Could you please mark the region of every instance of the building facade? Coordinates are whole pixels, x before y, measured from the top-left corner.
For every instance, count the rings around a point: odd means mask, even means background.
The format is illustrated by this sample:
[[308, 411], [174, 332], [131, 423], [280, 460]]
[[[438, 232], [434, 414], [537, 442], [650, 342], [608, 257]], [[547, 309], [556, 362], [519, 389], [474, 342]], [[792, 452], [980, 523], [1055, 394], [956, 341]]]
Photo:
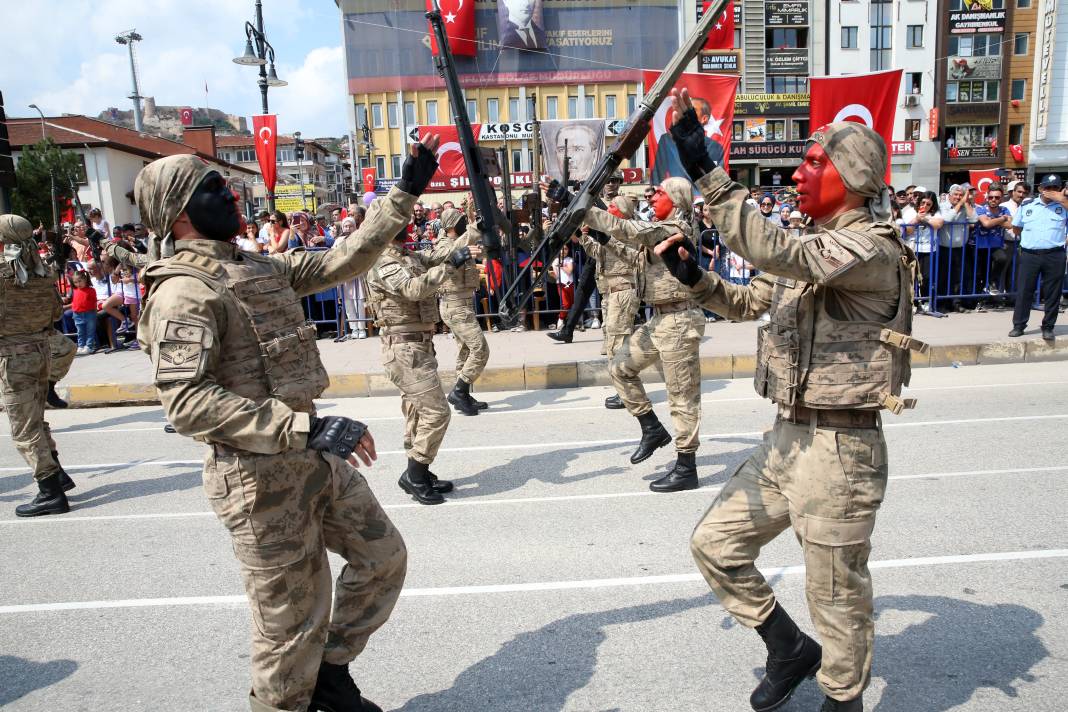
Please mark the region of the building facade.
[[[283, 135], [277, 137], [276, 189], [276, 207], [284, 212], [301, 209], [315, 210], [325, 204], [341, 204], [344, 197], [344, 176], [337, 170], [340, 160], [340, 155], [315, 140], [304, 140], [304, 158], [298, 162], [295, 153], [295, 137]], [[219, 157], [255, 172], [252, 194], [255, 211], [266, 210], [268, 204], [266, 187], [260, 174], [253, 137], [249, 136], [221, 136], [217, 138]]]
[[1031, 131], [1026, 137], [1029, 182], [1034, 183], [1036, 178], [1049, 173], [1058, 173], [1068, 179], [1068, 9], [1061, 0], [1035, 0], [1035, 34], [1031, 37], [1035, 48], [1035, 59], [1031, 78], [1032, 96], [1030, 120]]

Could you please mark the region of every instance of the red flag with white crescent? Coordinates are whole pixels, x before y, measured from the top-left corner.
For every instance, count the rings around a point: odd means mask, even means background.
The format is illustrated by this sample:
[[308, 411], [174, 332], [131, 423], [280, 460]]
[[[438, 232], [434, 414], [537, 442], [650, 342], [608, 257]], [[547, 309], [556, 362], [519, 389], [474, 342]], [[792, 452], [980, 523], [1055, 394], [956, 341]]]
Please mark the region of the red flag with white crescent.
[[[446, 126], [420, 126], [417, 131], [417, 135], [437, 134], [440, 138], [440, 143], [437, 150], [438, 170], [432, 178], [429, 188], [432, 191], [439, 190], [460, 190], [468, 187], [466, 166], [464, 160], [462, 146], [459, 141], [458, 128], [454, 125]], [[480, 132], [481, 124], [475, 123], [471, 125], [473, 135], [477, 137]]]
[[890, 181], [890, 150], [892, 142], [895, 115], [903, 69], [840, 77], [814, 77], [810, 79], [810, 124], [812, 132], [827, 124], [844, 121], [851, 121], [864, 124], [881, 135], [885, 141], [888, 154], [887, 159], [886, 182]]
[[186, 107], [180, 110], [180, 119], [181, 125], [186, 126], [193, 126], [193, 112], [192, 108]]
[[976, 206], [977, 205], [986, 203], [986, 193], [992, 184], [999, 184], [999, 179], [996, 170], [969, 170], [969, 181], [977, 192], [975, 199]]
[[[730, 0], [721, 16], [714, 23], [705, 44], [704, 49], [709, 50], [734, 50], [734, 32], [735, 28], [734, 15], [734, 1]], [[710, 0], [705, 0], [702, 4], [702, 12], [707, 12], [711, 4]]]
[[[727, 170], [731, 142], [735, 95], [739, 80], [738, 76], [687, 73], [683, 73], [674, 85], [676, 89], [687, 88], [699, 119], [705, 129], [707, 149], [712, 159]], [[683, 166], [670, 132], [676, 116], [670, 99], [665, 99], [654, 115], [648, 139], [651, 183], [659, 183], [671, 176], [688, 177]], [[644, 86], [652, 86], [661, 74], [656, 71], [643, 71]]]
[[[453, 55], [466, 56], [475, 56], [477, 52], [475, 13], [475, 0], [438, 0], [444, 25], [444, 29]], [[434, 56], [438, 54], [436, 38], [431, 28], [430, 33], [431, 49]], [[433, 0], [426, 0], [426, 10], [433, 10]]]
[[376, 168], [372, 167], [363, 167], [361, 170], [361, 176], [363, 189], [365, 193], [370, 192], [374, 192], [377, 182]]
[[255, 141], [256, 154], [267, 191], [273, 194], [276, 182], [277, 115], [254, 115], [253, 120], [253, 130]]

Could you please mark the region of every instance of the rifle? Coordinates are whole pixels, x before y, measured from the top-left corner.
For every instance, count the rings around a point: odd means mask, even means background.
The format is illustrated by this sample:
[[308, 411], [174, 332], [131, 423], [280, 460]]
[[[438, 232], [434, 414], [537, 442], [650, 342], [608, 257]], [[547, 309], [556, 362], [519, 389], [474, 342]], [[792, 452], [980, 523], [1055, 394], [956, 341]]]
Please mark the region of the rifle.
[[479, 216], [478, 224], [482, 233], [482, 244], [488, 257], [496, 257], [500, 247], [495, 218], [496, 203], [482, 154], [476, 142], [467, 112], [464, 96], [460, 85], [438, 2], [434, 0], [433, 9], [424, 14], [432, 26], [438, 50], [434, 59], [439, 75], [444, 79], [449, 101], [453, 109], [454, 118], [472, 193]]
[[[696, 28], [678, 49], [656, 82], [645, 94], [642, 100], [628, 119], [624, 129], [565, 209], [561, 211], [552, 228], [533, 252], [538, 255], [547, 243], [552, 253], [580, 227], [586, 214], [610, 178], [616, 171], [622, 162], [634, 154], [648, 135], [650, 125], [657, 109], [666, 98], [687, 64], [702, 48], [714, 23], [724, 11], [730, 0], [716, 0], [704, 13]], [[534, 289], [533, 281], [517, 299], [515, 293], [534, 263], [532, 259], [502, 297], [501, 318], [508, 324], [515, 321], [521, 308], [529, 301]]]
[[77, 211], [86, 229], [86, 236], [90, 244], [90, 249], [95, 262], [101, 262], [101, 250], [100, 245], [104, 238], [104, 235], [94, 228], [91, 223], [83, 206], [80, 202], [78, 194], [78, 190], [73, 176], [68, 176], [68, 180], [72, 194], [72, 200]]

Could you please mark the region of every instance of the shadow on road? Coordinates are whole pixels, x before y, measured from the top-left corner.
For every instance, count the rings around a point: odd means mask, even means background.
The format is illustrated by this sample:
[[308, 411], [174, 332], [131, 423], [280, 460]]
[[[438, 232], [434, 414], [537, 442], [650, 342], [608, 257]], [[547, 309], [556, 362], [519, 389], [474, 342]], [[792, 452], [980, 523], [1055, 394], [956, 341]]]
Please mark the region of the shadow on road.
[[12, 702], [36, 690], [50, 686], [68, 677], [79, 667], [73, 660], [63, 659], [44, 662], [37, 662], [14, 656], [0, 655], [0, 707]]
[[[595, 673], [598, 646], [607, 638], [605, 628], [614, 625], [624, 625], [672, 616], [690, 609], [715, 603], [710, 594], [696, 597], [641, 605], [607, 611], [571, 615], [531, 632], [521, 633], [505, 643], [495, 654], [480, 661], [461, 673], [449, 689], [415, 697], [397, 712], [456, 710], [492, 710], [496, 712], [520, 712], [562, 710], [569, 696], [587, 685]], [[608, 705], [597, 709], [615, 709], [611, 700]]]
[[166, 422], [162, 408], [137, 412], [111, 418], [107, 418], [96, 421], [65, 426], [58, 428], [53, 428], [53, 433], [58, 434], [76, 432], [86, 430], [92, 430], [108, 428], [114, 426], [140, 424], [147, 425], [159, 425], [161, 432]]

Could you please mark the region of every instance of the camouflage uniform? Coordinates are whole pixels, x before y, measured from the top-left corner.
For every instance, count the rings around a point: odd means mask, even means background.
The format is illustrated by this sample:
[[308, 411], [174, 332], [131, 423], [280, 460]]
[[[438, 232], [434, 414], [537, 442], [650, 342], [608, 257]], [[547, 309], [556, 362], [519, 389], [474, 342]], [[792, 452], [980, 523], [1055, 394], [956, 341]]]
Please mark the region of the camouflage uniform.
[[62, 316], [62, 306], [55, 286], [56, 274], [40, 260], [29, 221], [17, 215], [0, 215], [0, 239], [4, 244], [4, 259], [0, 263], [0, 399], [9, 418], [13, 443], [39, 482], [60, 472], [61, 468], [55, 454], [56, 446], [44, 416], [46, 394], [52, 370], [51, 353], [54, 322]]
[[612, 237], [604, 246], [589, 236], [583, 236], [580, 241], [585, 252], [596, 261], [596, 277], [602, 297], [604, 339], [603, 352], [611, 359], [634, 329], [634, 320], [640, 304], [637, 292], [638, 276], [641, 255], [639, 251]]
[[[695, 453], [699, 444], [699, 425], [701, 416], [699, 346], [705, 327], [704, 315], [694, 301], [689, 289], [678, 282], [651, 248], [668, 236], [678, 233], [690, 235], [692, 230], [684, 214], [690, 210], [687, 206], [685, 211], [677, 209], [671, 219], [659, 222], [620, 219], [599, 208], [591, 208], [584, 223], [637, 250], [644, 265], [644, 286], [641, 299], [653, 308], [654, 317], [625, 338], [621, 348], [615, 352], [610, 365], [612, 379], [629, 413], [636, 417], [651, 412], [652, 406], [639, 376], [640, 372], [658, 361], [662, 364], [670, 411], [675, 431], [674, 443], [678, 453]], [[684, 205], [690, 198], [678, 195], [675, 204]]]
[[48, 380], [53, 384], [57, 383], [67, 375], [71, 367], [76, 354], [77, 344], [69, 337], [54, 329], [48, 338], [50, 357], [50, 366]]
[[[727, 610], [745, 625], [755, 627], [767, 620], [776, 605], [772, 590], [754, 564], [761, 547], [792, 526], [803, 548], [806, 567], [806, 594], [812, 618], [824, 646], [818, 681], [828, 696], [843, 701], [857, 698], [869, 682], [873, 637], [872, 584], [867, 564], [875, 518], [886, 488], [888, 466], [879, 408], [896, 411], [914, 404], [898, 397], [909, 379], [910, 349], [923, 350], [926, 346], [910, 338], [913, 255], [882, 211], [862, 208], [843, 213], [798, 239], [771, 223], [746, 201], [749, 192], [717, 168], [697, 183], [727, 246], [764, 272], [745, 287], [728, 283], [715, 273], [706, 273], [693, 291], [702, 306], [732, 319], [756, 319], [770, 309], [770, 322], [758, 330], [756, 391], [779, 405], [779, 416], [760, 447], [735, 473], [695, 529], [690, 545], [698, 567]], [[864, 144], [858, 144], [854, 128], [815, 134], [849, 186], [866, 182], [858, 160], [877, 167], [879, 158]], [[871, 186], [853, 192], [875, 192], [883, 177], [870, 176]]]
[[151, 262], [150, 258], [146, 255], [132, 251], [117, 243], [113, 242], [108, 242], [103, 249], [104, 254], [114, 259], [127, 267], [140, 270], [148, 266]]
[[[251, 707], [256, 710], [304, 710], [311, 699], [321, 661], [343, 666], [360, 654], [372, 633], [387, 620], [401, 591], [407, 564], [404, 543], [357, 469], [335, 456], [306, 448], [314, 402], [330, 380], [319, 358], [314, 325], [306, 324], [299, 298], [364, 273], [407, 220], [416, 198], [395, 188], [372, 206], [362, 227], [338, 246], [326, 252], [293, 251], [269, 258], [238, 250], [232, 243], [203, 239], [174, 241], [169, 229], [209, 167], [194, 156], [174, 156], [151, 163], [137, 178], [138, 202], [147, 225], [157, 234], [151, 252], [164, 257], [147, 268], [143, 276], [149, 290], [137, 338], [154, 365], [155, 382], [168, 420], [178, 432], [205, 443], [204, 489], [216, 514], [230, 532], [253, 616]], [[332, 613], [329, 549], [347, 561], [335, 582]]]
[[[465, 266], [447, 276], [440, 289], [441, 298], [440, 307], [442, 320], [457, 340], [459, 347], [456, 364], [456, 374], [469, 384], [474, 383], [484, 370], [489, 358], [489, 347], [485, 336], [478, 323], [472, 306], [475, 292], [480, 287], [480, 278], [477, 266], [469, 261]], [[445, 236], [439, 239], [434, 252], [449, 252], [461, 246], [478, 244], [480, 236], [474, 225], [469, 224], [467, 231], [453, 240]], [[442, 215], [443, 234], [457, 225], [461, 216], [459, 211], [447, 208]]]
[[408, 458], [427, 465], [434, 461], [451, 419], [451, 412], [440, 382], [433, 337], [439, 314], [436, 294], [443, 283], [461, 271], [442, 261], [448, 256], [444, 248], [431, 251], [405, 252], [402, 243], [395, 242], [382, 255], [368, 274], [368, 303], [381, 333], [383, 363], [389, 380], [401, 391], [402, 411], [405, 417], [404, 447]]

